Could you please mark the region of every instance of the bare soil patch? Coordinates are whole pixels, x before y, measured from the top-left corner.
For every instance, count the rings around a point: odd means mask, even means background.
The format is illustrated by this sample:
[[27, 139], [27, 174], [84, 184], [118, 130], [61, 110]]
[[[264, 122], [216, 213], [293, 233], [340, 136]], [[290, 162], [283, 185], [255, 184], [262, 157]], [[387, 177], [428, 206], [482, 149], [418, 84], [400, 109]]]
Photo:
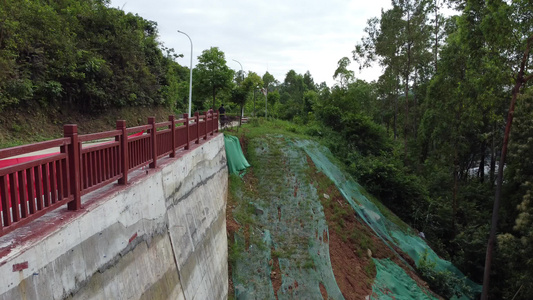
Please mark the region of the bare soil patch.
[[[367, 296], [372, 294], [372, 285], [377, 272], [371, 257], [383, 259], [389, 258], [403, 268], [410, 277], [420, 286], [429, 289], [427, 283], [418, 277], [417, 273], [402, 262], [394, 252], [377, 237], [371, 229], [358, 218], [353, 210], [340, 193], [336, 186], [322, 173], [317, 170], [312, 160], [308, 156], [308, 162], [311, 169], [310, 175], [320, 197], [328, 224], [329, 232], [329, 246], [330, 258], [334, 274], [338, 285], [345, 299], [363, 299]], [[410, 265], [414, 266], [413, 260], [399, 249], [395, 249]]]

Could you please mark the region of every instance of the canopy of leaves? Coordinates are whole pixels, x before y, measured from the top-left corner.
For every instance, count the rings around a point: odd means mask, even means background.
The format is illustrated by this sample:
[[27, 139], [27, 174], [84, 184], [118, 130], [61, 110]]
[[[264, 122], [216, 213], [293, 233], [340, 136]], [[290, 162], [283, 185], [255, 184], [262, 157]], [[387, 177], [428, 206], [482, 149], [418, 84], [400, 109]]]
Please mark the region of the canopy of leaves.
[[204, 50], [198, 58], [198, 63], [193, 73], [194, 91], [195, 89], [195, 99], [197, 103], [202, 103], [211, 96], [212, 98], [212, 105], [205, 105], [208, 106], [215, 107], [215, 101], [217, 93], [223, 90], [230, 90], [234, 71], [229, 68], [226, 63], [225, 54], [217, 47], [211, 47], [210, 49]]
[[10, 105], [36, 103], [43, 105], [72, 105], [85, 112], [94, 112], [111, 107], [147, 105], [174, 105], [179, 93], [179, 83], [184, 75], [180, 66], [173, 61], [173, 56], [168, 53], [165, 57], [159, 47], [156, 24], [131, 13], [127, 14], [118, 9], [108, 7], [108, 2], [99, 0], [31, 1], [5, 0], [0, 6], [0, 108]]

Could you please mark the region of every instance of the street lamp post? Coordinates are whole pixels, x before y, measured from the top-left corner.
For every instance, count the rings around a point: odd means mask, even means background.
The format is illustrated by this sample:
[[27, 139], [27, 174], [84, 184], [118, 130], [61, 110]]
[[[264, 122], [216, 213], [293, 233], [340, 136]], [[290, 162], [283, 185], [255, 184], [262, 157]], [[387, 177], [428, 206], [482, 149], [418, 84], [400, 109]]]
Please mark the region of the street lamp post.
[[268, 84], [265, 88], [264, 92], [265, 98], [265, 119], [267, 119], [268, 105]]
[[242, 64], [238, 61], [234, 59], [232, 60], [236, 62], [240, 65], [241, 69], [241, 73], [242, 81], [244, 80], [244, 76]]
[[[242, 78], [241, 85], [243, 80], [244, 82], [244, 76], [242, 64], [238, 61], [234, 59], [231, 59], [236, 62], [240, 65], [241, 69], [241, 76]], [[244, 105], [241, 111], [241, 117], [242, 119], [243, 115]]]
[[252, 117], [255, 117], [255, 95], [257, 87], [254, 87], [253, 92], [253, 110]]
[[189, 101], [188, 112], [188, 116], [191, 117], [192, 98], [192, 68], [193, 50], [193, 44], [191, 39], [188, 34], [179, 30], [177, 30], [177, 32], [183, 34], [189, 38], [191, 45], [191, 49], [190, 68], [190, 75], [189, 94]]

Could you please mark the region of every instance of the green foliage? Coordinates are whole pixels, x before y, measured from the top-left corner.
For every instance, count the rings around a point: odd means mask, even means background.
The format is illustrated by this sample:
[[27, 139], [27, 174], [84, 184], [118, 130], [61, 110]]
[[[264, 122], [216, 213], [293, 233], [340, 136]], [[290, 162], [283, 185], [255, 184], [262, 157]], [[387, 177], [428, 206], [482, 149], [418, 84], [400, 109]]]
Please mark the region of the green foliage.
[[460, 291], [465, 291], [466, 294], [469, 294], [470, 288], [464, 279], [460, 279], [449, 271], [445, 270], [440, 271], [436, 270], [436, 263], [428, 259], [428, 252], [426, 251], [419, 261], [417, 269], [422, 278], [428, 283], [432, 291], [447, 299], [454, 297], [460, 298], [464, 295]]
[[369, 192], [374, 195], [403, 220], [409, 223], [414, 227], [418, 228], [422, 228], [427, 221], [421, 213], [428, 210], [430, 203], [427, 189], [421, 179], [414, 175], [409, 173], [407, 169], [403, 167], [401, 162], [394, 158], [389, 156], [370, 156], [364, 157], [357, 155], [350, 157], [354, 160], [349, 166], [349, 170], [360, 184], [364, 186]]
[[377, 272], [375, 264], [373, 260], [369, 260], [368, 265], [367, 263], [364, 267], [364, 270], [368, 277], [369, 278], [375, 278]]
[[[226, 64], [225, 54], [217, 47], [211, 47], [210, 49], [204, 50], [198, 58], [198, 63], [195, 70], [193, 72], [194, 91], [197, 107], [216, 107], [215, 99], [217, 94], [221, 91], [230, 89], [233, 76], [233, 71]], [[208, 99], [212, 96], [212, 103], [205, 104], [204, 100]]]
[[502, 205], [502, 215], [508, 220], [510, 228], [508, 233], [501, 233], [498, 237], [498, 249], [495, 267], [498, 275], [496, 280], [504, 280], [508, 283], [497, 291], [505, 295], [513, 295], [520, 289], [516, 299], [527, 299], [533, 292], [533, 285], [530, 279], [533, 275], [533, 263], [531, 256], [533, 249], [533, 147], [533, 138], [531, 134], [533, 127], [533, 91], [529, 89], [519, 98], [513, 130], [509, 147], [509, 155], [506, 178], [508, 189], [506, 193], [505, 201]]
[[233, 267], [237, 261], [242, 258], [243, 254], [245, 250], [245, 245], [236, 241], [235, 240], [230, 238], [229, 240], [228, 238], [228, 261]]
[[338, 65], [337, 68], [334, 73], [333, 78], [338, 80], [339, 83], [341, 87], [342, 88], [348, 85], [354, 78], [354, 72], [346, 68], [351, 64], [349, 57], [343, 57], [338, 61]]
[[148, 105], [173, 105], [176, 98], [176, 91], [167, 87], [175, 85], [178, 80], [170, 69], [176, 69], [179, 65], [173, 61], [171, 56], [165, 57], [158, 46], [156, 24], [133, 14], [127, 14], [118, 9], [108, 7], [108, 1], [63, 1], [55, 2], [6, 0], [0, 6], [0, 13], [3, 17], [0, 27], [0, 108], [24, 103], [28, 104], [34, 102], [46, 107], [48, 105], [74, 105], [84, 112], [94, 112], [113, 107]]
[[382, 152], [389, 153], [392, 151], [392, 144], [383, 127], [372, 121], [370, 117], [360, 114], [344, 113], [341, 118], [342, 133], [350, 148], [359, 152], [365, 155], [377, 155]]

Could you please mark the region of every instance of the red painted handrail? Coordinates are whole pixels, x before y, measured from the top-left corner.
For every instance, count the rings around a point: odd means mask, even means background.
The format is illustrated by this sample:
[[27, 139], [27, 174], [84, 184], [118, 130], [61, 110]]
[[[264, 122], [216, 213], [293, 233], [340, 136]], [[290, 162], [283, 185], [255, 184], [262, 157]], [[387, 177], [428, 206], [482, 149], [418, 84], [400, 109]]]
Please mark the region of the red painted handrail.
[[[194, 117], [189, 117], [186, 113], [180, 120], [171, 115], [168, 121], [156, 123], [154, 117], [149, 118], [148, 125], [126, 128], [125, 120], [118, 121], [116, 130], [77, 136], [77, 125], [64, 125], [64, 138], [5, 149], [0, 149], [0, 237], [67, 203], [69, 211], [82, 209], [81, 196], [117, 181], [121, 185], [128, 184], [128, 174], [137, 169], [149, 165], [151, 169], [157, 167], [158, 159], [168, 156], [175, 157], [176, 151], [189, 149], [191, 142], [198, 144], [201, 139], [206, 139], [218, 131], [218, 116], [216, 112], [209, 111], [201, 115], [196, 112]], [[56, 152], [13, 158], [13, 156], [24, 155], [39, 151], [54, 149], [58, 147], [60, 151]], [[111, 139], [97, 144], [81, 144], [102, 139]]]

